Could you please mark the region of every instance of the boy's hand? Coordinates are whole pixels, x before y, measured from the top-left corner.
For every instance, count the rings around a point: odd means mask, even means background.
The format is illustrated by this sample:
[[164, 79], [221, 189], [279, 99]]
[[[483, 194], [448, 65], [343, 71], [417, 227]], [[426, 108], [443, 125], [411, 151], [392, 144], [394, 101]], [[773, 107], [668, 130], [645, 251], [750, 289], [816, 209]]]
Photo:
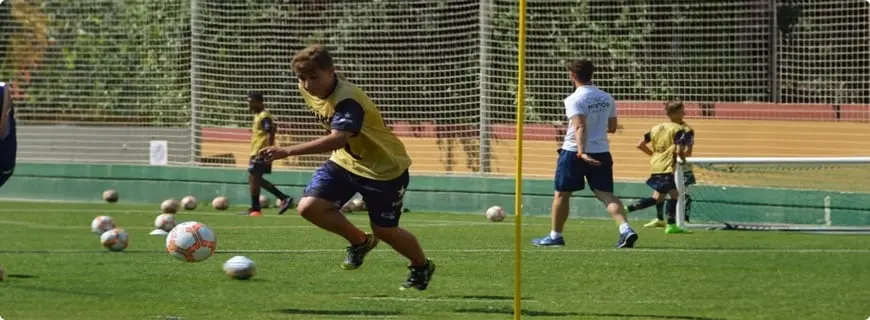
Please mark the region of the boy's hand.
[[577, 155], [578, 159], [580, 159], [592, 166], [600, 166], [601, 162], [589, 156], [588, 154], [584, 153], [578, 153]]
[[290, 155], [287, 149], [274, 146], [270, 146], [262, 149], [258, 152], [259, 156], [263, 158], [263, 159], [267, 161], [271, 161], [286, 158]]

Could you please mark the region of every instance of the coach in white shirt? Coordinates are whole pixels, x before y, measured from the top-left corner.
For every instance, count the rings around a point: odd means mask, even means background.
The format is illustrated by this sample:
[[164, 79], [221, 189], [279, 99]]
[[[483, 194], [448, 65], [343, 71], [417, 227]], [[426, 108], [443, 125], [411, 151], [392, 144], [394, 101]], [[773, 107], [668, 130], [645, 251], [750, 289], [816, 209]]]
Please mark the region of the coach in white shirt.
[[564, 100], [566, 115], [569, 121], [562, 147], [559, 151], [554, 181], [555, 191], [552, 207], [552, 230], [549, 235], [532, 240], [534, 245], [544, 247], [565, 245], [562, 231], [569, 214], [570, 198], [573, 192], [583, 190], [587, 181], [592, 192], [605, 204], [607, 210], [618, 224], [620, 235], [617, 248], [631, 248], [639, 237], [628, 224], [623, 205], [613, 193], [614, 186], [613, 173], [613, 159], [610, 153], [607, 134], [616, 132], [618, 126], [615, 100], [606, 92], [595, 86], [591, 80], [595, 69], [593, 63], [587, 59], [578, 59], [565, 63], [576, 90]]

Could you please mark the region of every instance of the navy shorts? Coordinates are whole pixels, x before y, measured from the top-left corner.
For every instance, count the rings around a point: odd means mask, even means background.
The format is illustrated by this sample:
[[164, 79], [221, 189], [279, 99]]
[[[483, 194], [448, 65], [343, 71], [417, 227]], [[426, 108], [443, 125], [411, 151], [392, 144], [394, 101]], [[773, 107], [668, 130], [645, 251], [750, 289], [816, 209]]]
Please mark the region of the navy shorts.
[[258, 156], [252, 156], [249, 161], [248, 172], [252, 174], [267, 174], [271, 173], [272, 169], [272, 163], [265, 160]]
[[1, 187], [10, 179], [13, 174], [14, 168], [10, 169], [0, 169], [0, 187]]
[[612, 193], [614, 189], [613, 170], [613, 160], [612, 156], [609, 152], [601, 153], [587, 153], [590, 157], [601, 162], [601, 166], [592, 166], [582, 160], [577, 158], [577, 152], [558, 149], [559, 153], [554, 180], [555, 190], [561, 192], [570, 192], [583, 190], [587, 181], [591, 189]]
[[311, 180], [303, 193], [303, 197], [314, 197], [332, 202], [335, 207], [339, 208], [357, 193], [361, 194], [368, 210], [371, 223], [380, 227], [397, 227], [403, 208], [403, 199], [406, 189], [409, 184], [409, 174], [407, 170], [400, 176], [392, 180], [382, 181], [365, 178], [352, 173], [331, 161], [327, 162], [315, 171]]
[[661, 174], [652, 174], [646, 182], [649, 187], [662, 194], [666, 194], [671, 191], [676, 189], [675, 179], [673, 173], [665, 173]]

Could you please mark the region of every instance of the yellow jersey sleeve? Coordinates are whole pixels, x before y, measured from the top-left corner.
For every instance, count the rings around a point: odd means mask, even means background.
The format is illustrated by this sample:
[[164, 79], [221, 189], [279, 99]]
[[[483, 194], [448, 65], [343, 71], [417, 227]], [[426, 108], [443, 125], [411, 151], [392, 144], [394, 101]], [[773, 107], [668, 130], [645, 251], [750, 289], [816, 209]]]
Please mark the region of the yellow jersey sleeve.
[[312, 95], [300, 86], [299, 89], [308, 107], [316, 116], [319, 122], [328, 130], [341, 130], [353, 133], [344, 148], [335, 150], [329, 159], [350, 172], [363, 177], [375, 180], [392, 180], [402, 175], [410, 166], [411, 162], [404, 145], [385, 123], [380, 111], [366, 94], [362, 90], [346, 80], [339, 79], [333, 92], [329, 97], [322, 99]]
[[271, 114], [266, 111], [262, 111], [255, 116], [252, 124], [251, 133], [251, 149], [250, 156], [256, 156], [259, 150], [269, 145], [269, 135], [275, 128], [274, 120]]

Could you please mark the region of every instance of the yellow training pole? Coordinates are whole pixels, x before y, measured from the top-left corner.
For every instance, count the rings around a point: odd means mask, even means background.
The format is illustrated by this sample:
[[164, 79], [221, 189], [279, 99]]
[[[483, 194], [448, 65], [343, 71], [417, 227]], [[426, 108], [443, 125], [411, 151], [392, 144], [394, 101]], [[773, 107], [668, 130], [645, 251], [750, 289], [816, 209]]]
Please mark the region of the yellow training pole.
[[525, 105], [524, 101], [525, 87], [525, 64], [526, 20], [526, 0], [519, 0], [518, 44], [517, 59], [518, 67], [517, 71], [516, 126], [516, 160], [515, 183], [515, 213], [514, 230], [515, 244], [514, 309], [514, 319], [518, 320], [522, 318], [522, 308], [521, 304], [522, 294], [522, 210], [523, 198], [522, 194], [523, 152], [523, 140]]

